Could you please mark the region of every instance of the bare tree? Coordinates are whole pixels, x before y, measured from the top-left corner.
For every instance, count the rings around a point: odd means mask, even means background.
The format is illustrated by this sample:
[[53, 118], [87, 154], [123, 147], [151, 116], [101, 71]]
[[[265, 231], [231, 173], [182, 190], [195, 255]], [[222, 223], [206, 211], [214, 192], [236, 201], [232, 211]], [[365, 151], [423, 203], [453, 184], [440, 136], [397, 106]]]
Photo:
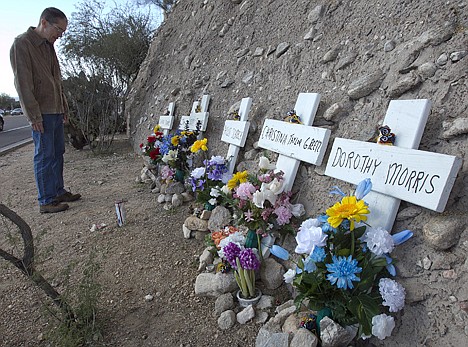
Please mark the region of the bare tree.
[[134, 0], [136, 4], [140, 6], [149, 5], [154, 5], [161, 9], [164, 13], [166, 16], [168, 12], [169, 13], [172, 8], [172, 7], [176, 2], [178, 0]]

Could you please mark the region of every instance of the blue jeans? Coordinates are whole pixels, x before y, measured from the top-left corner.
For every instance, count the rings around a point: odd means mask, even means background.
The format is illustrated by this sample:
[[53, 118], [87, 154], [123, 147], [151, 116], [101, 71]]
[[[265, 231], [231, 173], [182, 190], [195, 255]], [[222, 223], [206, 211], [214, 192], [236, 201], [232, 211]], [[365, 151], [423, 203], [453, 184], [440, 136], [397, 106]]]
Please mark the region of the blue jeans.
[[50, 204], [54, 198], [65, 193], [63, 178], [63, 155], [65, 151], [64, 138], [63, 114], [42, 114], [43, 120], [44, 133], [32, 130], [32, 136], [35, 147], [34, 154], [34, 169], [36, 184], [38, 192], [38, 200], [40, 205]]

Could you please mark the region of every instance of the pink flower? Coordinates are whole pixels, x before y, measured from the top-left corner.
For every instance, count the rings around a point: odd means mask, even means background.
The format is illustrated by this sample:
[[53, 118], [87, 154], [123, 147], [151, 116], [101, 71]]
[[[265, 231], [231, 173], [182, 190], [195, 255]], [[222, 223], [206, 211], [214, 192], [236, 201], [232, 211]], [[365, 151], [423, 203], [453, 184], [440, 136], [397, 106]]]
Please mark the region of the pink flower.
[[274, 210], [274, 212], [277, 216], [277, 223], [280, 225], [284, 225], [289, 223], [292, 216], [290, 209], [284, 206], [280, 206]]
[[251, 210], [249, 209], [248, 211], [244, 213], [244, 217], [246, 222], [249, 222], [254, 221], [253, 216], [253, 214]]
[[236, 195], [242, 200], [251, 200], [252, 198], [252, 194], [256, 192], [256, 188], [250, 183], [248, 182], [244, 182], [246, 183], [241, 183], [236, 189]]

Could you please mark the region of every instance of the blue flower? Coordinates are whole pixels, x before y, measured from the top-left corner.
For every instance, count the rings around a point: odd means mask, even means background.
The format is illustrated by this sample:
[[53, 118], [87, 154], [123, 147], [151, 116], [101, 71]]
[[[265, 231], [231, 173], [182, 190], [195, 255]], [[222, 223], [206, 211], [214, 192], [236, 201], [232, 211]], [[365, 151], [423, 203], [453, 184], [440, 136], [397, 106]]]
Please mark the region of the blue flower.
[[321, 262], [325, 259], [326, 255], [325, 250], [323, 247], [314, 247], [314, 249], [311, 254], [310, 257], [310, 259], [314, 262]]
[[356, 189], [355, 194], [356, 198], [359, 200], [363, 199], [371, 190], [372, 186], [372, 183], [370, 178], [366, 178], [358, 184]]
[[330, 193], [328, 194], [332, 195], [334, 194], [339, 195], [343, 197], [346, 195], [338, 186], [333, 186], [334, 190], [330, 191]]
[[410, 230], [405, 230], [403, 231], [402, 231], [393, 235], [392, 236], [393, 240], [395, 245], [399, 245], [405, 242], [414, 235], [413, 234]]
[[289, 258], [289, 252], [285, 249], [277, 245], [272, 245], [270, 249], [271, 254], [272, 254], [277, 257], [284, 260], [288, 260]]
[[311, 258], [311, 256], [310, 256], [303, 260], [304, 267], [304, 271], [307, 271], [305, 272], [310, 273], [316, 270], [317, 268], [317, 267], [315, 263]]
[[396, 276], [396, 269], [394, 265], [393, 266], [393, 261], [391, 257], [386, 254], [385, 255], [385, 259], [386, 257], [387, 264], [386, 268], [389, 273], [393, 276]]
[[318, 217], [317, 218], [318, 221], [322, 223], [321, 227], [324, 233], [331, 232], [336, 233], [337, 231], [337, 229], [332, 227], [327, 221], [328, 220], [328, 216], [325, 214], [326, 215], [321, 215]]
[[356, 276], [356, 273], [362, 272], [362, 268], [357, 266], [358, 262], [356, 259], [352, 259], [351, 254], [348, 258], [341, 256], [340, 257], [332, 256], [333, 264], [326, 264], [327, 270], [331, 273], [327, 275], [327, 280], [329, 280], [332, 285], [337, 284], [337, 287], [341, 289], [353, 289], [354, 287], [352, 281], [360, 282], [360, 278]]

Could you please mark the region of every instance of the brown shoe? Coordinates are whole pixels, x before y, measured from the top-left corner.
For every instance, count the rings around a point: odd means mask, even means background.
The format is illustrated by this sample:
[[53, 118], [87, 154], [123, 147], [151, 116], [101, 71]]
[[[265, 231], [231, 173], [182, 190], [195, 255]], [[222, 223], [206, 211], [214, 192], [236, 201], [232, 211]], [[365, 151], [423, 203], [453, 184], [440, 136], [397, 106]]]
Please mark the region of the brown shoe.
[[45, 205], [40, 205], [40, 213], [54, 213], [64, 211], [68, 209], [70, 205], [61, 203], [54, 201], [50, 203]]
[[67, 192], [55, 198], [56, 203], [57, 202], [73, 202], [78, 200], [81, 198], [81, 194], [72, 194], [71, 192]]

